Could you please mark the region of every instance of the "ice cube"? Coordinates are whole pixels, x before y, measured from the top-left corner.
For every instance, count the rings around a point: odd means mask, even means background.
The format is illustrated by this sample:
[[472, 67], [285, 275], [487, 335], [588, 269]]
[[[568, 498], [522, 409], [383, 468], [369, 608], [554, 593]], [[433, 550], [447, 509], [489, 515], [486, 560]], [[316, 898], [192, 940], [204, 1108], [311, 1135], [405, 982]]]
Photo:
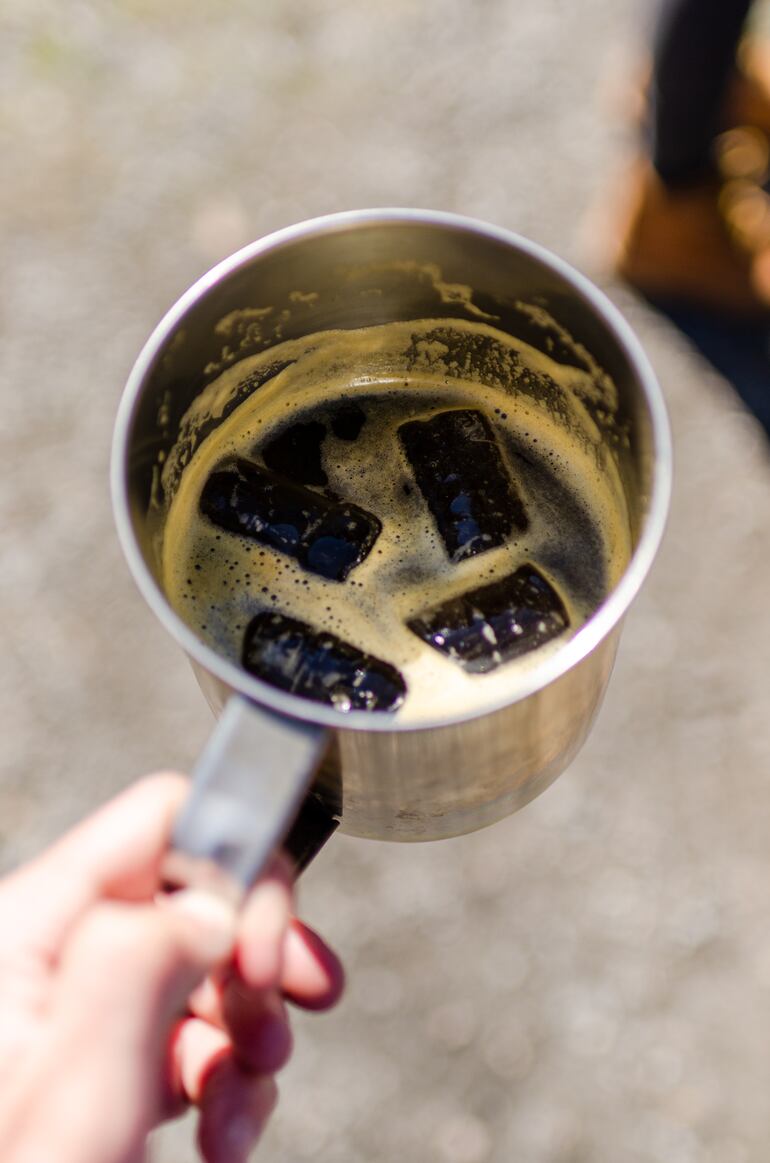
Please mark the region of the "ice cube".
[[326, 434], [326, 425], [316, 420], [292, 424], [266, 444], [261, 451], [264, 462], [268, 469], [293, 481], [306, 485], [325, 486], [329, 481], [323, 468], [321, 450]]
[[281, 689], [303, 697], [334, 706], [341, 710], [393, 711], [403, 703], [406, 685], [399, 671], [387, 662], [365, 653], [330, 632], [316, 629], [304, 622], [279, 612], [266, 611], [256, 615], [248, 625], [243, 641], [242, 664], [248, 672]]
[[330, 580], [344, 581], [352, 570], [367, 557], [381, 530], [381, 522], [373, 515], [351, 503], [330, 499], [316, 492], [277, 476], [260, 466], [239, 458], [235, 463], [212, 473], [202, 491], [200, 502], [201, 512], [219, 527], [270, 546], [295, 559], [307, 570]]
[[331, 425], [333, 433], [338, 439], [353, 442], [357, 439], [366, 421], [366, 414], [357, 404], [340, 404], [331, 412]]
[[507, 577], [454, 597], [408, 621], [408, 627], [429, 645], [446, 655], [470, 673], [485, 673], [506, 662], [538, 648], [567, 629], [570, 623], [563, 602], [553, 587], [534, 566], [526, 564]]
[[503, 544], [512, 536], [528, 529], [528, 519], [523, 503], [504, 463], [494, 434], [485, 416], [477, 410], [457, 410], [440, 412], [429, 419], [410, 421], [400, 426], [399, 435], [417, 483], [435, 520], [449, 556], [455, 563]]

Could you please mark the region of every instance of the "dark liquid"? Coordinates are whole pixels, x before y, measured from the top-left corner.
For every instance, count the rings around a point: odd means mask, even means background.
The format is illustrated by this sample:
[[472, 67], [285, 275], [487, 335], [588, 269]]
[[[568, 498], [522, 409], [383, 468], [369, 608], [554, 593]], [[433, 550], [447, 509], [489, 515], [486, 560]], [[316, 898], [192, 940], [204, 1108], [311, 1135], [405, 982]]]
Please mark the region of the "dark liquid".
[[[457, 377], [438, 382], [436, 376], [381, 377], [378, 383], [347, 382], [337, 368], [311, 392], [284, 371], [285, 391], [249, 398], [204, 445], [188, 470], [168, 521], [164, 558], [165, 587], [177, 611], [213, 646], [249, 668], [247, 657], [259, 659], [255, 674], [321, 701], [388, 709], [387, 701], [368, 696], [357, 675], [372, 666], [403, 677], [408, 689], [403, 711], [417, 718], [492, 698], [516, 658], [541, 655], [569, 637], [601, 603], [624, 566], [627, 538], [622, 507], [611, 507], [616, 482], [606, 478], [581, 437], [575, 442], [529, 402]], [[331, 658], [329, 642], [364, 659], [354, 677], [314, 695], [312, 674], [303, 676], [299, 689], [260, 669], [275, 652], [254, 642], [255, 628], [282, 626], [280, 671], [297, 677], [285, 657], [296, 624], [305, 628], [307, 656]], [[313, 568], [314, 547], [328, 525], [335, 527], [343, 564]], [[454, 631], [465, 644], [460, 651], [441, 647]], [[359, 333], [338, 340], [355, 345]]]

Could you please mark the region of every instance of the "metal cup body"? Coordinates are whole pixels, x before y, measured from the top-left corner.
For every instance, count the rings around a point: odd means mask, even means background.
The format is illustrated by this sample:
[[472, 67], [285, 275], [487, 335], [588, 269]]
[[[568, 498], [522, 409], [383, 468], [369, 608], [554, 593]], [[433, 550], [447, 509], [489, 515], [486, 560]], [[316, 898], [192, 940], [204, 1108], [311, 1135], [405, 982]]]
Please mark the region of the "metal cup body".
[[[542, 249], [505, 231], [460, 217], [424, 211], [357, 211], [306, 222], [254, 243], [215, 268], [184, 295], [155, 330], [134, 367], [119, 410], [113, 453], [113, 493], [119, 534], [132, 571], [150, 606], [188, 654], [209, 704], [217, 714], [234, 692], [282, 714], [331, 728], [331, 745], [313, 788], [341, 821], [341, 831], [378, 839], [437, 839], [471, 831], [506, 816], [544, 789], [572, 760], [586, 737], [609, 680], [623, 617], [649, 570], [663, 532], [670, 491], [671, 453], [666, 413], [656, 380], [635, 337], [610, 302], [584, 278]], [[388, 715], [343, 712], [286, 694], [250, 676], [199, 640], [171, 608], [160, 585], [152, 511], [159, 466], [178, 438], [180, 421], [193, 401], [229, 364], [281, 341], [332, 328], [357, 328], [400, 320], [423, 320], [449, 314], [462, 319], [495, 312], [500, 321], [517, 301], [541, 305], [608, 372], [617, 388], [623, 443], [615, 452], [630, 522], [633, 553], [621, 581], [586, 625], [539, 666], [514, 668], [503, 699], [480, 714], [456, 713], [414, 727]]]

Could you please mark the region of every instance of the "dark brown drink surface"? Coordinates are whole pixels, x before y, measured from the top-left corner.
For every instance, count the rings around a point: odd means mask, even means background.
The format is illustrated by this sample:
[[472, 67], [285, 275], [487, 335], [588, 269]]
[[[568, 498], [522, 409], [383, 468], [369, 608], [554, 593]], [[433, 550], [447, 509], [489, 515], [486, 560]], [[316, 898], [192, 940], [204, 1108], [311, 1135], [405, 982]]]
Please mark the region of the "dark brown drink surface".
[[[531, 665], [569, 637], [601, 603], [621, 574], [628, 555], [628, 531], [621, 490], [610, 459], [604, 464], [576, 419], [573, 434], [560, 413], [508, 388], [452, 374], [438, 375], [431, 342], [431, 367], [394, 375], [383, 372], [383, 348], [415, 351], [414, 324], [395, 324], [362, 332], [338, 333], [317, 337], [303, 359], [296, 340], [276, 379], [240, 405], [203, 443], [184, 472], [166, 522], [163, 552], [164, 585], [174, 607], [205, 641], [240, 663], [260, 626], [288, 628], [280, 649], [288, 649], [295, 623], [308, 628], [308, 654], [328, 658], [330, 641], [402, 676], [407, 692], [397, 715], [417, 721], [497, 702], [522, 665]], [[348, 540], [341, 567], [314, 569], [311, 559], [315, 532], [336, 521]], [[465, 666], [456, 652], [440, 650], [430, 638], [450, 616], [460, 617], [459, 636], [476, 626], [475, 663]], [[559, 367], [507, 340], [548, 377], [548, 385], [587, 373]], [[504, 644], [507, 627], [548, 625], [528, 637], [520, 650]], [[489, 618], [473, 616], [473, 595], [495, 595]], [[541, 579], [549, 600], [514, 581], [524, 571]], [[291, 664], [291, 689], [312, 699], [313, 676], [298, 690]], [[380, 705], [356, 680], [361, 704]], [[367, 339], [378, 354], [365, 376]], [[342, 681], [337, 705], [355, 705]], [[513, 585], [510, 611], [505, 605], [506, 584]], [[490, 643], [494, 618], [502, 640]]]

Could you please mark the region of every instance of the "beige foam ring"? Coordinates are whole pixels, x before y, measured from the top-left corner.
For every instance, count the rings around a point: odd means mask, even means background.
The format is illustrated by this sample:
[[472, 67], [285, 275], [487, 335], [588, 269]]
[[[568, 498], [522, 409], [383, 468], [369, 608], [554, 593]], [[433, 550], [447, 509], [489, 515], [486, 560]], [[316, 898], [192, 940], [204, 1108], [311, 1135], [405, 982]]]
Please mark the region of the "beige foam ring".
[[[510, 663], [487, 675], [468, 675], [452, 661], [421, 642], [405, 625], [406, 619], [448, 598], [510, 574], [527, 560], [539, 566], [563, 596], [574, 633], [618, 581], [630, 556], [628, 521], [617, 466], [583, 400], [612, 403], [615, 388], [603, 372], [559, 364], [528, 345], [479, 322], [434, 320], [322, 333], [285, 343], [226, 370], [196, 401], [181, 427], [187, 436], [213, 416], [221, 416], [243, 378], [280, 359], [292, 362], [239, 405], [200, 445], [180, 476], [173, 449], [163, 471], [180, 482], [162, 527], [161, 555], [164, 588], [173, 606], [204, 641], [237, 662], [247, 621], [262, 609], [276, 609], [334, 633], [399, 668], [410, 690], [398, 717], [415, 721], [497, 702], [510, 679], [510, 668], [535, 664], [532, 658]], [[219, 463], [234, 456], [259, 457], [258, 448], [286, 427], [340, 400], [362, 403], [371, 418], [353, 444], [327, 436], [324, 465], [332, 491], [379, 516], [383, 529], [370, 555], [340, 584], [309, 574], [287, 556], [242, 537], [229, 535], [201, 516], [198, 503], [206, 480]], [[482, 409], [497, 433], [503, 456], [524, 498], [532, 524], [525, 535], [453, 566], [417, 489], [406, 495], [402, 486], [410, 471], [395, 431], [403, 419], [468, 406]], [[485, 383], [469, 375], [463, 352], [482, 339], [494, 356], [485, 363]], [[538, 496], [523, 468], [528, 460], [554, 494], [550, 501]], [[553, 559], [554, 545], [570, 566], [576, 585], [542, 564]], [[602, 592], [581, 590], [580, 577], [600, 573], [604, 580]], [[561, 522], [559, 498], [570, 498], [574, 521]], [[531, 387], [548, 382], [549, 401]], [[558, 640], [544, 646], [536, 654], [558, 649]]]

